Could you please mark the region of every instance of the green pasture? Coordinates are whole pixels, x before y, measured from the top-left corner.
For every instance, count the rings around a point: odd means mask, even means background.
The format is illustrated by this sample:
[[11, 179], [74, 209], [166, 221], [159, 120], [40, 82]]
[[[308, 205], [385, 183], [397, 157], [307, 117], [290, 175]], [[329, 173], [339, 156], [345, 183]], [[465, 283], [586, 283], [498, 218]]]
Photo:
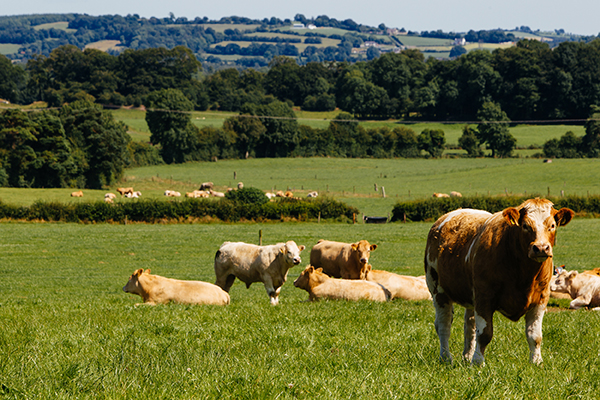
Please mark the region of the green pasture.
[[63, 22], [58, 22], [41, 24], [34, 26], [33, 25], [33, 29], [38, 30], [47, 30], [54, 29], [61, 30], [72, 33], [78, 31], [75, 29], [69, 29], [68, 26], [69, 22], [65, 21], [61, 21]]
[[[588, 310], [568, 311], [568, 300], [552, 300], [544, 321], [543, 366], [529, 365], [523, 320], [513, 324], [497, 312], [493, 339], [486, 353], [486, 367], [474, 368], [457, 361], [452, 367], [438, 362], [438, 343], [433, 324], [434, 311], [430, 301], [395, 301], [388, 303], [329, 301], [307, 303], [308, 293], [293, 286], [293, 281], [308, 263], [310, 248], [321, 238], [351, 242], [363, 238], [379, 246], [370, 256], [373, 267], [408, 275], [421, 275], [427, 223], [368, 225], [299, 223], [183, 224], [99, 224], [1, 223], [3, 235], [0, 254], [0, 393], [2, 398], [159, 399], [222, 398], [334, 399], [349, 398], [387, 399], [391, 398], [430, 399], [487, 398], [518, 399], [596, 398], [599, 390], [600, 314]], [[271, 306], [262, 284], [254, 284], [248, 289], [237, 280], [230, 292], [231, 304], [225, 307], [176, 305], [133, 306], [142, 300], [121, 290], [131, 273], [138, 268], [150, 268], [153, 273], [173, 278], [214, 282], [213, 255], [224, 240], [257, 242], [260, 229], [266, 245], [290, 239], [307, 246], [300, 266], [291, 269], [278, 306]], [[599, 265], [600, 219], [576, 219], [559, 230], [554, 262], [579, 271]], [[457, 360], [462, 350], [462, 309], [457, 307], [450, 346]]]
[[[517, 147], [526, 148], [531, 146], [540, 147], [547, 141], [554, 138], [559, 138], [571, 129], [577, 136], [583, 136], [585, 132], [583, 125], [517, 125], [509, 128], [510, 133], [517, 139]], [[392, 129], [398, 126], [405, 126], [414, 130], [417, 135], [425, 129], [440, 129], [444, 131], [447, 144], [457, 145], [463, 129], [466, 123], [474, 124], [475, 121], [465, 121], [465, 123], [439, 123], [435, 122], [409, 123], [391, 120], [385, 121], [361, 121], [360, 124], [366, 128], [375, 128], [386, 126]], [[148, 141], [151, 134], [145, 120], [145, 111], [133, 109], [119, 109], [111, 111], [114, 117], [127, 125], [133, 140]], [[295, 111], [299, 125], [307, 125], [313, 128], [325, 129], [329, 126], [330, 120], [335, 118], [339, 114], [339, 110], [326, 112]], [[225, 119], [239, 114], [231, 112], [206, 111], [204, 112], [192, 112], [191, 121], [200, 128], [206, 126], [221, 127]]]
[[302, 29], [294, 28], [291, 25], [287, 27], [283, 27], [279, 29], [282, 31], [291, 30], [289, 31], [297, 32], [302, 35], [308, 33], [315, 33], [322, 34], [327, 36], [334, 35], [338, 35], [343, 36], [351, 31], [346, 30], [337, 28], [321, 27], [315, 29], [303, 28]]
[[399, 40], [404, 46], [418, 46], [416, 47], [425, 46], [453, 46], [454, 41], [450, 39], [443, 39], [422, 37], [418, 36], [400, 35], [396, 35], [395, 38]]
[[0, 54], [4, 55], [13, 54], [17, 52], [21, 46], [20, 44], [0, 43]]
[[[143, 198], [164, 198], [165, 189], [180, 191], [182, 195], [200, 187], [201, 182], [212, 181], [216, 186], [216, 191], [235, 187], [239, 181], [247, 187], [255, 187], [265, 191], [290, 190], [300, 197], [304, 197], [310, 191], [333, 197], [358, 208], [362, 214], [374, 216], [386, 216], [397, 202], [431, 197], [433, 192], [460, 191], [464, 196], [497, 195], [562, 195], [600, 195], [600, 159], [557, 159], [547, 165], [540, 159], [518, 158], [502, 159], [482, 158], [478, 159], [458, 158], [428, 159], [346, 159], [324, 158], [283, 158], [274, 159], [225, 160], [216, 162], [198, 162], [127, 169], [123, 180], [119, 184], [105, 190], [84, 190], [84, 198], [73, 198], [69, 196], [73, 189], [40, 189], [0, 188], [0, 200], [10, 204], [29, 205], [36, 201], [80, 202], [101, 201], [108, 190], [115, 193], [118, 186], [131, 186], [142, 192]], [[116, 201], [137, 201], [119, 197]], [[387, 196], [382, 198], [382, 186]]]

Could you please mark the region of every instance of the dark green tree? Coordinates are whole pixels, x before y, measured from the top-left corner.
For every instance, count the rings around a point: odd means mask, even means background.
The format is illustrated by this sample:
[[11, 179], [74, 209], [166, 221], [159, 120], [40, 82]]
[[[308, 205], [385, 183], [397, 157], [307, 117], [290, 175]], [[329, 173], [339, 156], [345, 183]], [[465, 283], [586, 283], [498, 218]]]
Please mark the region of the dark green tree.
[[585, 127], [586, 133], [581, 140], [581, 144], [580, 148], [582, 153], [591, 158], [596, 158], [600, 157], [600, 107], [594, 105], [590, 108], [592, 109], [590, 118], [586, 122]]
[[254, 116], [243, 116], [230, 117], [224, 121], [223, 128], [226, 131], [230, 131], [234, 133], [236, 137], [236, 146], [238, 150], [238, 157], [243, 158], [254, 157], [256, 145], [260, 142], [261, 138], [267, 131], [261, 120]]
[[295, 113], [289, 104], [283, 102], [275, 101], [265, 105], [259, 105], [255, 110], [262, 124], [266, 130], [260, 139], [256, 151], [256, 157], [286, 157], [293, 151], [298, 141], [298, 125]]
[[480, 157], [485, 154], [481, 148], [480, 143], [477, 136], [477, 131], [473, 128], [466, 124], [463, 129], [463, 135], [458, 139], [458, 143], [461, 148], [466, 151], [469, 157]]
[[478, 129], [477, 138], [481, 144], [486, 144], [487, 148], [492, 150], [492, 157], [510, 157], [516, 145], [516, 139], [510, 133], [508, 129], [508, 124], [509, 120], [505, 112], [501, 110], [500, 106], [496, 103], [490, 102], [485, 102], [477, 113], [477, 118], [482, 122], [478, 124]]
[[169, 164], [174, 163], [180, 163], [190, 160], [190, 155], [196, 150], [198, 129], [192, 124], [190, 111], [194, 110], [192, 102], [188, 100], [180, 90], [174, 89], [163, 89], [152, 93], [148, 97], [148, 102], [149, 108], [146, 114], [146, 121], [151, 133], [151, 143], [161, 145], [160, 153], [164, 161]]
[[418, 137], [418, 145], [419, 149], [427, 152], [432, 156], [430, 157], [438, 158], [442, 156], [445, 146], [445, 134], [443, 130], [424, 129]]
[[0, 99], [8, 100], [12, 103], [19, 103], [23, 97], [21, 92], [25, 89], [26, 81], [25, 71], [20, 67], [12, 64], [8, 58], [0, 54]]

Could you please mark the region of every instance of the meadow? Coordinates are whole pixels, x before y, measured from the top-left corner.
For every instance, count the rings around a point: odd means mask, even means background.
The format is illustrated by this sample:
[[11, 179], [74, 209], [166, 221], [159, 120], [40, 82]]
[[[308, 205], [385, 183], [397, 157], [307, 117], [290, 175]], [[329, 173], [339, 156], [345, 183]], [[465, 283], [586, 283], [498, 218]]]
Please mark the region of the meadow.
[[[599, 388], [600, 314], [588, 310], [567, 311], [567, 300], [552, 300], [544, 322], [543, 367], [529, 365], [523, 320], [515, 324], [497, 314], [495, 336], [486, 353], [486, 367], [474, 368], [459, 362], [449, 366], [438, 362], [438, 344], [433, 325], [434, 311], [430, 301], [395, 301], [382, 304], [337, 301], [307, 302], [308, 294], [291, 284], [308, 262], [310, 248], [321, 238], [351, 242], [364, 238], [379, 245], [370, 258], [374, 267], [408, 275], [422, 275], [423, 248], [430, 223], [372, 225], [328, 223], [154, 224], [65, 224], [4, 222], [0, 258], [0, 398], [151, 398], [155, 399], [224, 398], [248, 399], [265, 398], [367, 398], [374, 399], [405, 398], [596, 398]], [[130, 274], [137, 268], [150, 268], [156, 275], [214, 282], [213, 257], [220, 244], [227, 239], [256, 243], [261, 229], [264, 245], [291, 239], [307, 246], [300, 266], [291, 269], [277, 307], [271, 306], [262, 284], [254, 284], [248, 289], [238, 280], [231, 289], [231, 304], [225, 307], [176, 305], [134, 306], [141, 298], [121, 291]], [[597, 266], [600, 258], [596, 249], [600, 239], [600, 219], [576, 219], [559, 231], [554, 262], [578, 270]], [[450, 347], [457, 357], [462, 350], [461, 310], [458, 306]]]

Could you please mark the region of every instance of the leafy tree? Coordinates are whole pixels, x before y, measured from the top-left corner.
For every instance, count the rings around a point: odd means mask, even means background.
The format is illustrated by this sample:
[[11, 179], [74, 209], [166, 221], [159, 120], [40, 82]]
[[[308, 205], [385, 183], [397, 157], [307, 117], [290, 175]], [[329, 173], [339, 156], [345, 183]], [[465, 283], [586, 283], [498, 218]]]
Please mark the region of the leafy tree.
[[0, 154], [1, 166], [4, 171], [0, 176], [7, 176], [9, 185], [15, 187], [29, 187], [31, 183], [26, 181], [25, 174], [35, 160], [36, 155], [31, 145], [36, 140], [35, 135], [35, 125], [28, 117], [25, 113], [15, 109], [8, 109], [0, 114]]
[[418, 137], [418, 147], [420, 150], [424, 150], [429, 153], [432, 157], [436, 158], [441, 157], [445, 147], [445, 135], [443, 130], [424, 129]]
[[255, 147], [260, 142], [261, 138], [267, 131], [261, 120], [256, 117], [250, 116], [238, 116], [236, 117], [231, 117], [225, 120], [223, 126], [223, 130], [234, 132], [236, 137], [236, 145], [238, 152], [240, 158], [246, 158], [255, 156]]
[[463, 135], [458, 139], [458, 143], [461, 148], [466, 151], [469, 157], [480, 157], [484, 155], [483, 150], [481, 149], [476, 130], [468, 125], [465, 125], [463, 129]]
[[109, 186], [122, 177], [125, 168], [130, 162], [129, 158], [128, 143], [131, 139], [127, 133], [127, 128], [122, 122], [114, 120], [113, 116], [110, 112], [103, 110], [101, 106], [85, 101], [79, 101], [63, 106], [59, 114], [67, 138], [78, 147], [74, 155], [77, 165], [83, 165], [83, 173], [86, 187], [99, 189], [103, 186]]
[[21, 91], [25, 88], [26, 80], [25, 71], [18, 66], [13, 66], [10, 60], [3, 55], [0, 54], [0, 98], [10, 101], [12, 103], [18, 103], [21, 99]]
[[152, 143], [161, 145], [160, 153], [164, 161], [169, 164], [174, 163], [181, 163], [188, 160], [190, 155], [196, 149], [197, 141], [197, 128], [192, 124], [190, 112], [193, 108], [193, 104], [184, 96], [182, 92], [176, 89], [164, 89], [151, 93], [148, 97], [149, 108], [146, 114], [146, 121], [151, 132], [151, 138]]
[[415, 157], [419, 157], [418, 138], [416, 134], [412, 129], [404, 127], [397, 127], [393, 129], [393, 132], [396, 137], [396, 155], [400, 157], [411, 158]]
[[586, 121], [585, 127], [586, 133], [581, 140], [581, 145], [580, 147], [583, 153], [588, 157], [592, 158], [596, 158], [600, 157], [600, 107], [594, 105], [590, 108], [592, 108], [592, 114], [590, 118]]
[[485, 102], [477, 114], [477, 118], [482, 122], [478, 124], [477, 138], [481, 144], [486, 144], [488, 149], [492, 149], [492, 157], [509, 157], [516, 146], [516, 139], [510, 133], [508, 129], [508, 118], [505, 112], [503, 112], [497, 103], [489, 102]]
[[467, 53], [467, 50], [462, 46], [454, 46], [451, 50], [449, 54], [450, 59], [451, 58], [455, 58]]
[[261, 136], [259, 144], [256, 148], [256, 153], [257, 157], [286, 157], [295, 148], [298, 138], [298, 125], [294, 111], [289, 104], [275, 100], [274, 102], [256, 107], [255, 111], [267, 131]]

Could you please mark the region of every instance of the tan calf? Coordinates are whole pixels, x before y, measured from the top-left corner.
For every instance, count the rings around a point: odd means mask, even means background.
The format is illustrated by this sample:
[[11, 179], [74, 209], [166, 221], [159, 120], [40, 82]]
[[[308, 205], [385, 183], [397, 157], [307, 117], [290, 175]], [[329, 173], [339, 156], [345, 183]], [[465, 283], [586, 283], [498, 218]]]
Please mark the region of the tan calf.
[[391, 299], [394, 299], [398, 298], [408, 300], [431, 300], [432, 298], [427, 286], [424, 276], [420, 277], [408, 276], [400, 275], [386, 271], [378, 270], [372, 270], [372, 265], [367, 266], [366, 280], [369, 281], [378, 283], [385, 287], [391, 293]]
[[141, 296], [145, 304], [150, 305], [161, 304], [165, 304], [171, 301], [178, 303], [191, 304], [226, 305], [230, 303], [230, 299], [229, 294], [217, 286], [207, 282], [178, 280], [150, 274], [150, 270], [138, 269], [131, 275], [127, 284], [123, 287], [123, 291]]
[[568, 294], [572, 300], [570, 304], [570, 308], [577, 309], [585, 307], [593, 308], [595, 310], [600, 310], [600, 277], [590, 271], [579, 273], [576, 271], [569, 271], [563, 270], [552, 282], [550, 287], [551, 291], [555, 292]]
[[314, 267], [309, 265], [294, 282], [294, 286], [307, 291], [309, 294], [309, 300], [313, 301], [323, 299], [333, 299], [357, 301], [362, 300], [385, 302], [391, 300], [391, 294], [387, 289], [378, 283], [361, 280], [353, 280], [332, 278], [322, 272], [322, 268], [315, 269]]
[[83, 197], [83, 193], [81, 190], [79, 191], [72, 192], [70, 196], [73, 197]]
[[310, 264], [316, 268], [322, 268], [324, 273], [335, 278], [354, 279], [365, 279], [365, 275], [370, 256], [370, 252], [377, 248], [377, 244], [370, 244], [365, 240], [350, 244], [325, 240], [319, 240], [317, 244], [312, 248], [310, 258]]

